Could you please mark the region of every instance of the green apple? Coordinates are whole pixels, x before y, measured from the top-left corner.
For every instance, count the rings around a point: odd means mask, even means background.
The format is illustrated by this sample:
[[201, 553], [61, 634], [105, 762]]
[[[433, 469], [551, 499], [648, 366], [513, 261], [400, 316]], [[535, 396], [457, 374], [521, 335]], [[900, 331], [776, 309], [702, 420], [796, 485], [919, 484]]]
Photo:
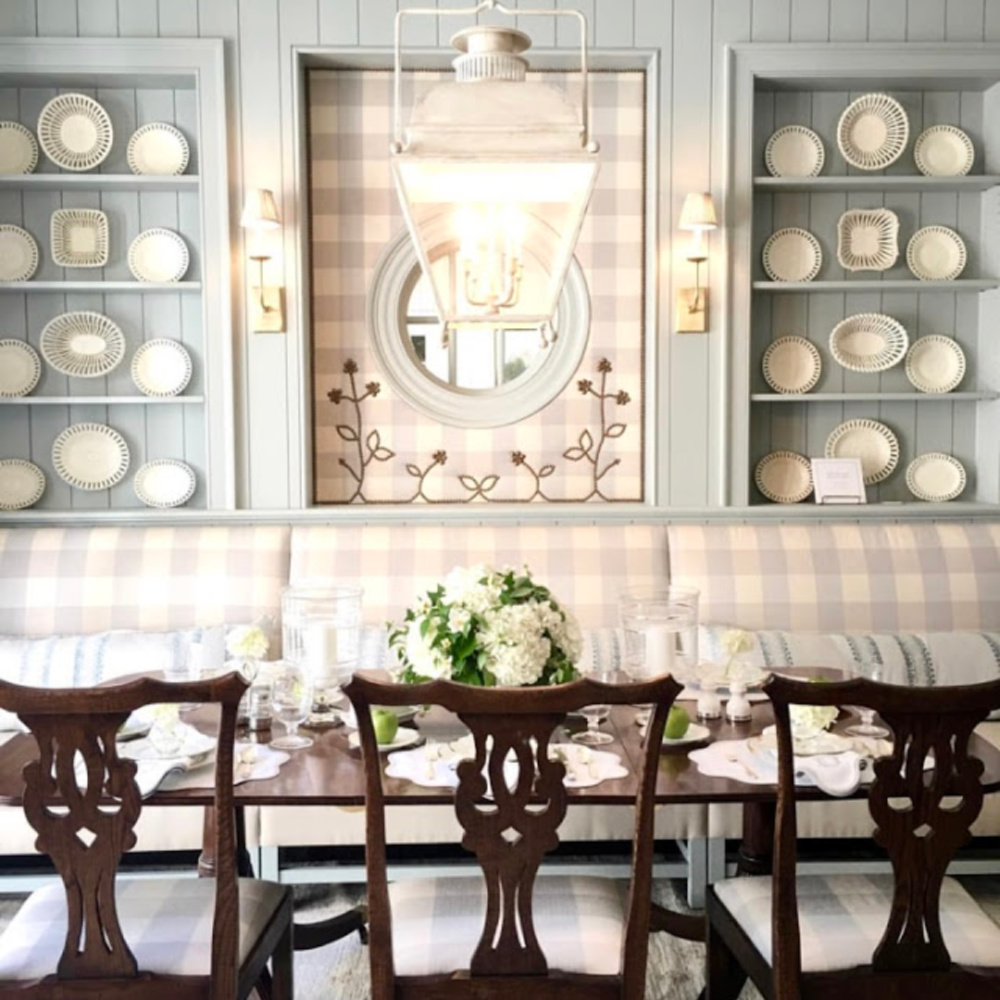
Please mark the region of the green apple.
[[393, 710], [376, 708], [372, 712], [372, 720], [375, 737], [378, 744], [383, 745], [392, 743], [397, 733], [399, 723], [397, 714]]
[[688, 712], [683, 706], [677, 705], [672, 705], [669, 711], [664, 731], [664, 737], [668, 739], [679, 739], [683, 737], [687, 731], [690, 725], [690, 717]]

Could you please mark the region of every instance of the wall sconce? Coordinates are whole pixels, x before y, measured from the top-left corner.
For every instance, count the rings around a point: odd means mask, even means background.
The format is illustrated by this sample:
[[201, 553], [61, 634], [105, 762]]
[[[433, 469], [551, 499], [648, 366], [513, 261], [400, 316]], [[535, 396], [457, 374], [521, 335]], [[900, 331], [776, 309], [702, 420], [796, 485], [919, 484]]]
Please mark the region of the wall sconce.
[[688, 193], [683, 204], [679, 222], [679, 229], [692, 232], [691, 242], [685, 254], [687, 260], [695, 264], [696, 283], [694, 288], [678, 289], [676, 307], [676, 328], [678, 332], [708, 332], [708, 289], [701, 286], [700, 267], [708, 258], [706, 232], [718, 228], [717, 218], [711, 193]]
[[258, 265], [258, 284], [252, 287], [249, 299], [250, 327], [254, 332], [284, 332], [283, 288], [279, 285], [266, 286], [264, 280], [264, 263], [272, 259], [271, 254], [265, 252], [265, 233], [280, 228], [280, 222], [273, 194], [269, 189], [249, 189], [246, 194], [240, 225], [252, 233], [249, 259]]

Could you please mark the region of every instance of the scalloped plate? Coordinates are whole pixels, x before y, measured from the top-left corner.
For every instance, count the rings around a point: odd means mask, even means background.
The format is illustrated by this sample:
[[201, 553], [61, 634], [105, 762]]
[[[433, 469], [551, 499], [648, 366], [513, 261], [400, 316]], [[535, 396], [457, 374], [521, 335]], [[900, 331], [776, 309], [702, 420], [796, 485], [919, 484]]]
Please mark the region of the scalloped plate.
[[952, 338], [940, 335], [930, 335], [918, 339], [911, 347], [907, 355], [905, 369], [906, 375], [911, 384], [920, 391], [931, 394], [951, 393], [961, 382], [966, 372], [966, 358], [960, 345]]
[[172, 283], [180, 281], [188, 270], [190, 256], [186, 243], [180, 235], [170, 230], [162, 228], [153, 228], [140, 233], [132, 242], [128, 251], [128, 265], [131, 272], [138, 281], [157, 283]]
[[186, 138], [178, 129], [168, 123], [150, 123], [142, 126], [130, 137], [127, 148], [127, 162], [133, 173], [139, 175], [182, 175], [189, 161], [190, 151]]
[[69, 485], [81, 490], [92, 491], [107, 489], [115, 485], [123, 479], [129, 467], [130, 458], [128, 446], [121, 434], [107, 425], [95, 423], [79, 423], [69, 427], [57, 437], [53, 445], [52, 458], [56, 472]]
[[967, 252], [964, 242], [956, 231], [942, 226], [928, 226], [917, 231], [908, 242], [906, 256], [908, 266], [914, 276], [921, 280], [949, 281], [959, 277], [967, 264]]
[[0, 510], [11, 511], [24, 509], [33, 505], [43, 496], [46, 486], [46, 478], [44, 473], [36, 464], [20, 459], [2, 459], [0, 463]]
[[758, 489], [770, 501], [783, 504], [798, 503], [806, 499], [813, 491], [812, 473], [809, 460], [800, 454], [789, 451], [777, 451], [764, 456], [756, 466], [754, 478]]
[[136, 472], [133, 482], [133, 486], [136, 497], [147, 506], [157, 508], [172, 508], [184, 505], [194, 494], [197, 482], [195, 473], [186, 463], [172, 459], [158, 459], [146, 463]]
[[860, 169], [872, 171], [883, 169], [895, 162], [902, 156], [909, 138], [909, 120], [904, 108], [897, 100], [884, 93], [871, 93], [862, 96], [851, 103], [842, 114], [837, 126], [837, 142], [844, 159], [850, 164]]
[[782, 282], [805, 282], [812, 281], [820, 271], [823, 258], [821, 246], [815, 236], [806, 230], [794, 227], [788, 227], [774, 232], [767, 241], [763, 249], [763, 267], [772, 280]]
[[32, 173], [37, 165], [39, 154], [38, 144], [33, 133], [22, 124], [12, 121], [2, 121], [0, 125], [0, 174], [7, 175], [27, 174]]
[[11, 338], [0, 340], [0, 397], [15, 398], [27, 395], [36, 387], [41, 375], [41, 361], [36, 351], [25, 341]]
[[823, 142], [817, 133], [803, 125], [789, 125], [775, 131], [768, 141], [765, 151], [765, 163], [770, 173], [776, 177], [811, 177], [820, 175], [825, 159], [825, 150]]
[[865, 485], [872, 485], [881, 482], [889, 476], [898, 464], [900, 452], [898, 440], [893, 432], [885, 425], [868, 417], [843, 422], [828, 437], [825, 448], [825, 457], [830, 458], [858, 458], [861, 462]]
[[37, 125], [38, 136], [43, 151], [51, 162], [68, 170], [80, 172], [92, 169], [104, 161], [111, 151], [113, 139], [113, 127], [106, 110], [95, 100], [83, 94], [72, 93], [57, 96], [48, 102], [41, 111]]
[[917, 499], [927, 502], [949, 502], [959, 497], [966, 487], [967, 478], [964, 466], [952, 456], [935, 452], [918, 455], [908, 466], [906, 472], [906, 485]]
[[817, 348], [808, 339], [797, 336], [786, 336], [777, 339], [770, 344], [764, 354], [762, 365], [764, 378], [774, 391], [784, 394], [804, 394], [812, 390], [819, 381], [822, 370], [821, 356]]
[[166, 338], [157, 338], [145, 342], [135, 351], [131, 366], [131, 373], [134, 384], [145, 395], [155, 397], [168, 397], [180, 394], [188, 385], [193, 373], [193, 367], [190, 355], [180, 342]]
[[925, 176], [944, 177], [962, 176], [968, 174], [974, 165], [975, 157], [975, 149], [969, 136], [958, 127], [946, 124], [938, 124], [925, 129], [919, 136], [914, 145], [914, 161], [919, 171]]
[[19, 226], [8, 224], [0, 224], [0, 281], [7, 282], [28, 281], [34, 275], [39, 263], [39, 253], [37, 244], [31, 234]]

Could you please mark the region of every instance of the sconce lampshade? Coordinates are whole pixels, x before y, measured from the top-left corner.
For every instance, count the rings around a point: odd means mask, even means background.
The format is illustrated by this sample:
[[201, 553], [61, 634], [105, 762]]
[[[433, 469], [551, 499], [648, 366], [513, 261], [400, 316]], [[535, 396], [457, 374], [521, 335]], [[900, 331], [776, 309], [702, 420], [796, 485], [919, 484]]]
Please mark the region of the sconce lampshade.
[[688, 193], [684, 201], [678, 225], [680, 229], [690, 231], [715, 230], [718, 225], [717, 218], [712, 196], [709, 192]]
[[240, 224], [242, 228], [259, 229], [274, 229], [280, 227], [280, 220], [272, 191], [268, 189], [249, 189], [246, 193]]

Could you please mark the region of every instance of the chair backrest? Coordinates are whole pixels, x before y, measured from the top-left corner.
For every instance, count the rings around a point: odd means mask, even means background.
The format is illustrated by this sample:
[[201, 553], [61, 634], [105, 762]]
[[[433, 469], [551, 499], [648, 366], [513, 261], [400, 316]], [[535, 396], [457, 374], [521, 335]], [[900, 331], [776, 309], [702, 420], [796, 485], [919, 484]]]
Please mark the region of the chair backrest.
[[[393, 991], [392, 932], [386, 873], [384, 797], [381, 766], [370, 711], [372, 705], [438, 705], [456, 714], [474, 736], [475, 756], [458, 764], [454, 803], [457, 819], [464, 830], [463, 845], [477, 856], [485, 881], [487, 896], [485, 925], [469, 965], [470, 978], [496, 976], [546, 976], [549, 967], [536, 937], [532, 915], [532, 891], [543, 857], [558, 845], [558, 829], [566, 813], [565, 764], [549, 758], [549, 741], [568, 713], [592, 704], [653, 703], [638, 786], [632, 866], [621, 967], [626, 986], [622, 995], [642, 995], [648, 946], [653, 838], [653, 804], [660, 748], [668, 710], [682, 686], [669, 676], [641, 684], [609, 685], [586, 679], [559, 686], [535, 688], [482, 688], [445, 681], [406, 685], [384, 683], [357, 674], [345, 688], [357, 715], [366, 776], [367, 856], [371, 950], [381, 960], [373, 965], [372, 996], [387, 997]], [[511, 752], [516, 756], [519, 773], [512, 789], [504, 779], [504, 763]], [[493, 800], [484, 803], [488, 777]]]
[[[135, 762], [117, 755], [116, 731], [134, 710], [153, 703], [215, 703], [221, 706], [216, 762], [215, 804], [217, 877], [212, 946], [212, 996], [236, 996], [238, 912], [232, 779], [237, 706], [248, 683], [236, 672], [211, 680], [187, 683], [171, 683], [145, 678], [114, 686], [74, 689], [40, 689], [0, 681], [0, 708], [17, 714], [37, 741], [38, 757], [25, 765], [23, 803], [26, 818], [37, 833], [37, 848], [50, 857], [65, 886], [68, 917], [66, 939], [55, 977], [60, 981], [86, 981], [92, 989], [99, 980], [115, 980], [115, 996], [128, 996], [127, 979], [135, 980], [135, 996], [149, 991], [151, 978], [140, 969], [119, 924], [114, 884], [122, 855], [136, 845], [134, 829], [142, 808]], [[85, 783], [78, 774], [77, 763], [86, 773]]]
[[[970, 838], [970, 828], [982, 808], [984, 763], [968, 752], [974, 728], [1000, 705], [1000, 682], [929, 689], [882, 684], [860, 678], [841, 682], [818, 684], [772, 675], [763, 687], [773, 704], [777, 731], [779, 785], [774, 850], [775, 875], [772, 914], [773, 966], [776, 980], [796, 981], [802, 972], [795, 878], [796, 846], [795, 781], [789, 705], [854, 706], [875, 709], [892, 732], [892, 754], [876, 759], [867, 799], [875, 825], [874, 840], [889, 853], [894, 879], [893, 901], [884, 934], [871, 959], [875, 972], [927, 972], [948, 970], [950, 960], [940, 927], [939, 910], [942, 881], [955, 852]], [[1000, 781], [1000, 775], [990, 774], [990, 782]], [[929, 753], [934, 767], [925, 767]]]

